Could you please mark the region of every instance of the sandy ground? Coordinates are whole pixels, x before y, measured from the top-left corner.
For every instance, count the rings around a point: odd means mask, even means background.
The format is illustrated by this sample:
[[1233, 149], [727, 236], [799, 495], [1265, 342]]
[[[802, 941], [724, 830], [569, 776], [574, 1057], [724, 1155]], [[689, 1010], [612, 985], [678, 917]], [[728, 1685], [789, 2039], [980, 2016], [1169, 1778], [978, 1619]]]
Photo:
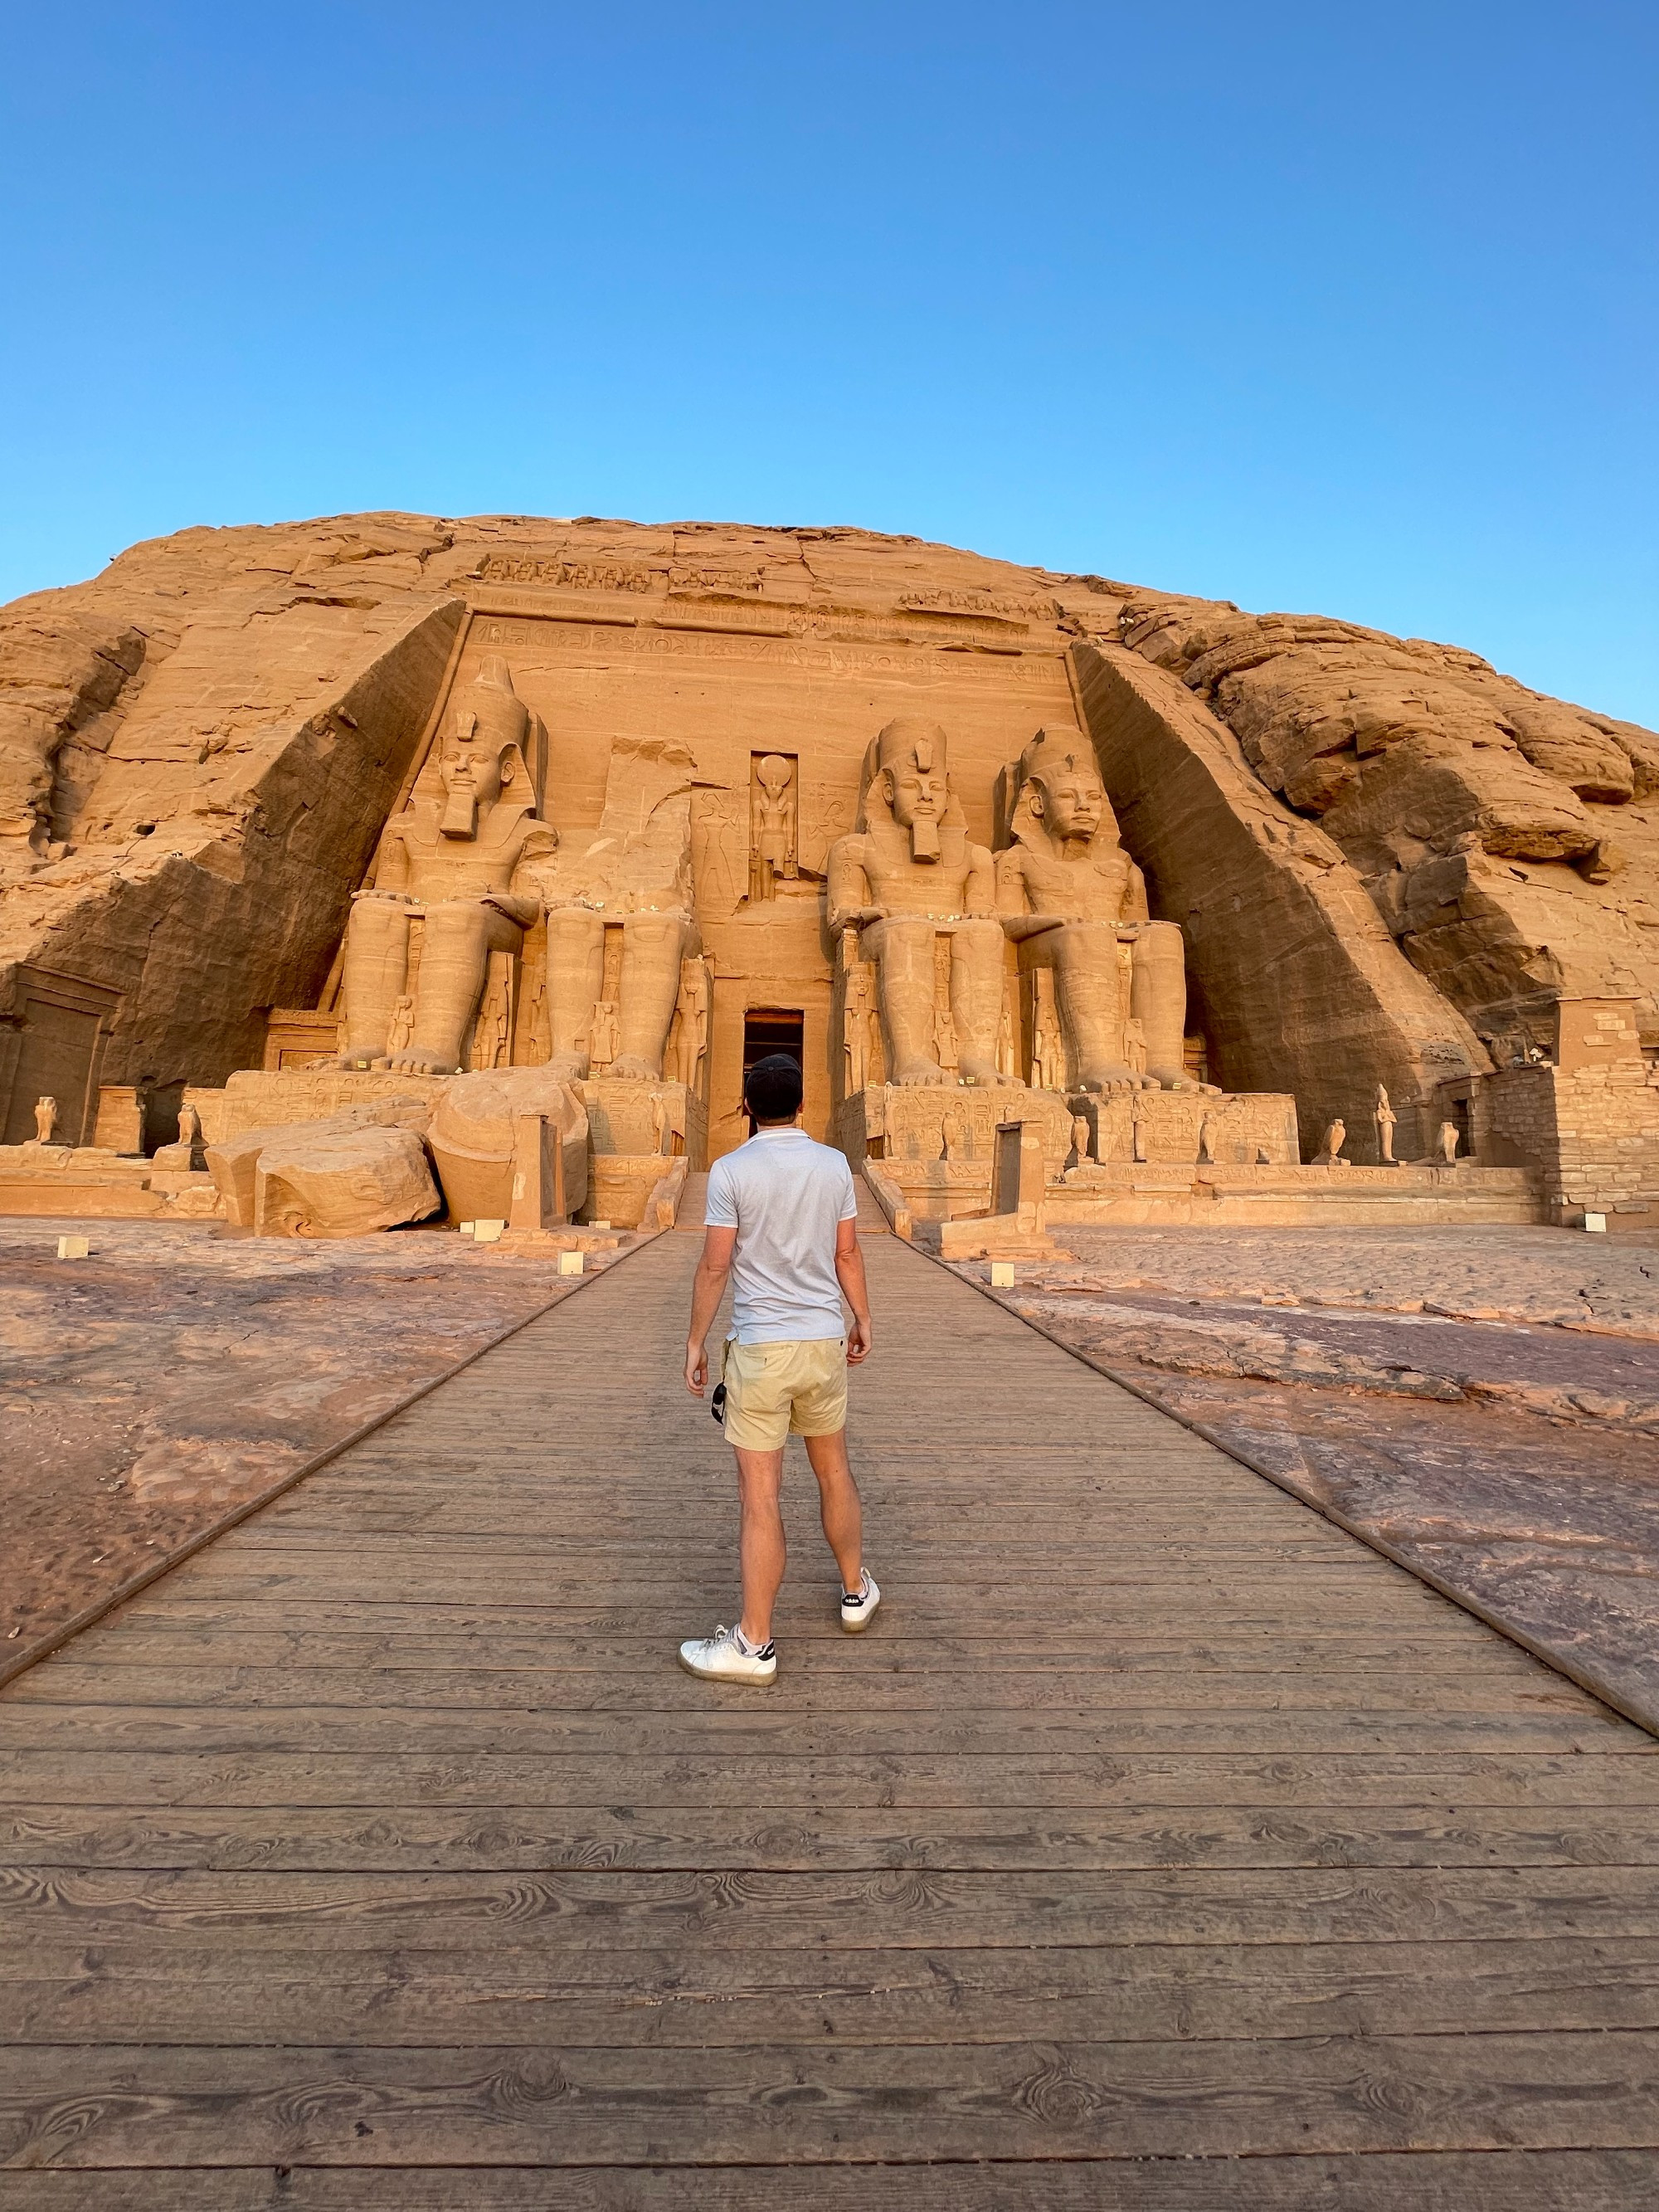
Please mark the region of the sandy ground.
[[[335, 1243], [255, 1239], [226, 1233], [216, 1224], [32, 1220], [0, 1218], [0, 1668], [40, 1645], [58, 1626], [361, 1425], [403, 1402], [414, 1389], [580, 1284], [559, 1275], [556, 1253], [527, 1255], [419, 1229]], [[88, 1235], [92, 1255], [73, 1262], [55, 1257], [60, 1230]], [[624, 1236], [618, 1252], [586, 1255], [591, 1274], [641, 1241]]]
[[[1436, 1577], [1659, 1732], [1659, 1249], [1565, 1230], [1476, 1229], [1057, 1230], [1065, 1258], [1018, 1265], [1015, 1288], [995, 1295], [1047, 1331], [1138, 1386]], [[957, 1271], [988, 1284], [989, 1267], [979, 1261]]]

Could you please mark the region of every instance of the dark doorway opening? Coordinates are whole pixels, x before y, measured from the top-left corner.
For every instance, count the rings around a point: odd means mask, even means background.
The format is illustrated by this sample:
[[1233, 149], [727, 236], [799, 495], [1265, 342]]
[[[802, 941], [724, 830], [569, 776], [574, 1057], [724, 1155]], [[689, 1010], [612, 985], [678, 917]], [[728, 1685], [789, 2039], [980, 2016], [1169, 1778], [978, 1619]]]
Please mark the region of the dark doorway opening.
[[1452, 1098], [1448, 1103], [1445, 1116], [1457, 1130], [1459, 1138], [1458, 1158], [1467, 1160], [1472, 1158], [1474, 1150], [1471, 1107], [1468, 1097]]
[[790, 1055], [804, 1070], [804, 1014], [803, 1011], [763, 1007], [750, 1009], [744, 1017], [743, 1070], [745, 1081], [750, 1069], [761, 1059], [780, 1053]]

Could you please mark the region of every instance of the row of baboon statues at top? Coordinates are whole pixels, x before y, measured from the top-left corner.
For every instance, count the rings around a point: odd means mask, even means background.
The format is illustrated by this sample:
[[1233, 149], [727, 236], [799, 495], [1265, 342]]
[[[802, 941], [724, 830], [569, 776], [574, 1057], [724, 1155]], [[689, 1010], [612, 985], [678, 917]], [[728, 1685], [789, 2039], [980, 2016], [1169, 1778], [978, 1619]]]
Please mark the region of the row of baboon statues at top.
[[[1185, 980], [1180, 928], [1149, 919], [1144, 880], [1125, 851], [1087, 740], [1072, 726], [1041, 730], [999, 781], [1000, 852], [973, 843], [948, 770], [946, 735], [935, 721], [900, 717], [884, 726], [864, 757], [859, 828], [829, 849], [828, 924], [846, 948], [848, 990], [878, 993], [889, 1081], [902, 1085], [1016, 1081], [1006, 1048], [1005, 944], [1015, 941], [1023, 969], [1048, 972], [1063, 1048], [1038, 1074], [1054, 1088], [1184, 1087]], [[450, 720], [430, 778], [387, 826], [372, 885], [356, 895], [348, 927], [342, 980], [345, 1044], [339, 1064], [446, 1073], [459, 1068], [493, 952], [519, 952], [528, 928], [546, 921], [545, 1018], [553, 1067], [572, 1079], [592, 1072], [596, 1020], [605, 1026], [611, 1075], [658, 1079], [686, 964], [702, 951], [684, 866], [611, 902], [587, 897], [558, 865], [559, 832], [538, 815], [526, 754], [530, 720], [503, 659], [490, 657]], [[613, 999], [604, 995], [605, 921], [622, 922], [621, 977]], [[939, 1005], [937, 944], [948, 939], [948, 1012]], [[410, 926], [423, 921], [418, 969], [410, 982]], [[939, 1051], [942, 1022], [952, 1042], [949, 1073]]]

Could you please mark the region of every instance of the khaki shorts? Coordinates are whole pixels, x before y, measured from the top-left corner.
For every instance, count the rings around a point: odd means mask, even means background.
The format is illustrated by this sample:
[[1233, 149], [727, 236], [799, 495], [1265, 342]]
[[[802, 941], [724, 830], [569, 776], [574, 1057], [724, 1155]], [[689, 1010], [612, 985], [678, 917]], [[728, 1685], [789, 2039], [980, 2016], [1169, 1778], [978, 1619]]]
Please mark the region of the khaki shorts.
[[848, 1395], [845, 1338], [789, 1340], [745, 1346], [731, 1340], [726, 1346], [723, 1375], [727, 1391], [723, 1425], [726, 1440], [740, 1449], [760, 1450], [781, 1449], [790, 1432], [808, 1437], [832, 1434], [846, 1426]]

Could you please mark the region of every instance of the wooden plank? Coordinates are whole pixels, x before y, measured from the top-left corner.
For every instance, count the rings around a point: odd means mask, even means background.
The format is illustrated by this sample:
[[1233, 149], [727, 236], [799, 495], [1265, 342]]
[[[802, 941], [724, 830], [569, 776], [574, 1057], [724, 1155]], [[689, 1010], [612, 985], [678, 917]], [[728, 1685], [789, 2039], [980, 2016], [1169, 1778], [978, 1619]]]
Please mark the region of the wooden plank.
[[[952, 1637], [906, 1637], [899, 1616], [861, 1644], [844, 1635], [826, 1609], [822, 1620], [800, 1622], [793, 1639], [812, 1642], [811, 1665], [902, 1666], [915, 1674], [957, 1674], [994, 1652], [1024, 1670], [1065, 1673], [1084, 1665], [1097, 1672], [1182, 1672], [1185, 1674], [1285, 1674], [1305, 1668], [1339, 1674], [1448, 1674], [1536, 1686], [1537, 1662], [1515, 1644], [1485, 1634], [1476, 1639], [1340, 1627], [1276, 1636], [1264, 1620], [1232, 1631], [1176, 1631], [1146, 1624], [1105, 1635], [1066, 1626]], [[179, 1620], [124, 1623], [121, 1682], [133, 1668], [235, 1668], [245, 1675], [264, 1668], [380, 1668], [416, 1674], [487, 1674], [505, 1670], [557, 1674], [604, 1674], [640, 1658], [638, 1638], [597, 1635], [590, 1613], [571, 1629], [545, 1613], [539, 1631], [428, 1623], [421, 1628], [355, 1628], [313, 1607], [314, 1620], [266, 1628]], [[85, 1662], [70, 1647], [38, 1679], [57, 1679], [59, 1668]]]
[[160, 1754], [86, 1747], [10, 1751], [0, 1768], [1, 1802], [17, 1812], [42, 1802], [140, 1808], [175, 1804], [404, 1806], [412, 1792], [430, 1805], [702, 1805], [744, 1810], [840, 1805], [1003, 1807], [1285, 1805], [1553, 1806], [1659, 1806], [1659, 1762], [1649, 1758], [1518, 1752], [1504, 1755], [1363, 1751], [1292, 1756], [1270, 1751], [1215, 1755], [1116, 1754], [1085, 1760], [1012, 1753], [998, 1757], [903, 1755], [843, 1749], [832, 1755], [706, 1753], [652, 1758], [548, 1753], [506, 1756], [488, 1749], [426, 1760], [382, 1746], [373, 1753], [327, 1754], [269, 1749], [229, 1756], [184, 1748]]
[[[1210, 1593], [1201, 1612], [1183, 1613], [1142, 1587], [1101, 1594], [1099, 1601], [1067, 1607], [1059, 1616], [1038, 1597], [999, 1607], [994, 1594], [981, 1591], [971, 1607], [920, 1609], [913, 1589], [882, 1623], [881, 1641], [918, 1632], [924, 1619], [928, 1637], [978, 1643], [1018, 1626], [1029, 1635], [1053, 1636], [1060, 1648], [1108, 1631], [1125, 1636], [1235, 1637], [1270, 1643], [1278, 1639], [1395, 1634], [1504, 1656], [1517, 1653], [1523, 1666], [1537, 1668], [1538, 1661], [1413, 1581], [1401, 1601], [1385, 1591], [1287, 1617], [1244, 1597], [1225, 1581]], [[380, 1597], [374, 1589], [342, 1589], [331, 1594], [250, 1592], [233, 1599], [209, 1594], [180, 1577], [164, 1607], [137, 1599], [119, 1614], [122, 1629], [220, 1630], [231, 1634], [304, 1633], [322, 1630], [440, 1636], [460, 1631], [544, 1636], [551, 1630], [581, 1638], [604, 1632], [607, 1621], [626, 1621], [632, 1629], [644, 1609], [613, 1601], [608, 1587], [544, 1589], [533, 1599], [515, 1602], [452, 1600], [441, 1590], [416, 1601]], [[799, 1575], [785, 1583], [781, 1601], [796, 1618], [796, 1635], [841, 1635], [823, 1608], [823, 1584], [808, 1596]]]
[[[1516, 1711], [1592, 1717], [1604, 1726], [1596, 1701], [1561, 1679], [1521, 1686], [1507, 1674], [1489, 1680], [1456, 1669], [1366, 1674], [1363, 1683], [1325, 1671], [1117, 1669], [1081, 1656], [1069, 1668], [1001, 1667], [991, 1657], [951, 1670], [923, 1669], [882, 1656], [880, 1645], [831, 1646], [808, 1667], [780, 1673], [768, 1711], [855, 1717], [931, 1713], [947, 1698], [961, 1713], [1024, 1715], [1063, 1701], [1072, 1713], [1212, 1712], [1513, 1714]], [[37, 1671], [16, 1699], [17, 1706], [72, 1706], [82, 1711], [189, 1711], [208, 1703], [218, 1712], [316, 1713], [394, 1709], [401, 1715], [466, 1713], [510, 1724], [526, 1709], [554, 1705], [562, 1713], [640, 1717], [703, 1711], [708, 1692], [667, 1658], [635, 1649], [605, 1668], [352, 1669], [324, 1664], [246, 1669], [240, 1666], [153, 1667], [135, 1662], [113, 1682], [105, 1667], [64, 1661]]]
[[277, 2165], [98, 2172], [77, 2170], [0, 2172], [0, 2212], [708, 2212], [714, 2188], [720, 2212], [1634, 2212], [1650, 2194], [1653, 2161], [1649, 2151], [1418, 2152], [1252, 2157], [1090, 2158], [1008, 2163], [946, 2160], [933, 2164], [758, 2164], [719, 2169], [628, 2166], [563, 2169], [554, 2181], [544, 2169], [478, 2166], [345, 2168]]
[[402, 1945], [468, 1954], [484, 1936], [553, 1938], [556, 1950], [654, 1948], [667, 1936], [691, 1947], [811, 1943], [829, 1948], [942, 1949], [1137, 1942], [1267, 1944], [1437, 1940], [1449, 1943], [1497, 1938], [1537, 1925], [1596, 1941], [1643, 1937], [1654, 1925], [1655, 1881], [1646, 1868], [1480, 1869], [1304, 1869], [1289, 1881], [1277, 1869], [1184, 1869], [1066, 1875], [899, 1870], [868, 1875], [563, 1870], [532, 1875], [362, 1875], [15, 1869], [0, 1872], [0, 1920], [15, 1958], [33, 1937], [74, 1934], [90, 1944], [144, 1928], [161, 1932], [175, 1953], [228, 1942], [249, 1962], [265, 1944], [283, 1948], [303, 1929], [337, 1954]]
[[968, 2128], [984, 2157], [1033, 2159], [1167, 2153], [1173, 2104], [1190, 2154], [1282, 2154], [1311, 2146], [1343, 2150], [1580, 2148], [1589, 2102], [1605, 2147], [1651, 2148], [1659, 2140], [1659, 2035], [1617, 2031], [1468, 2037], [845, 2048], [827, 2043], [765, 2048], [623, 2051], [565, 2046], [244, 2051], [235, 2047], [37, 2046], [11, 2051], [0, 2094], [0, 2136], [14, 2165], [51, 2150], [59, 2167], [216, 2161], [369, 2166], [416, 2162], [578, 2165], [661, 2156], [671, 2133], [679, 2162], [952, 2157]]
[[[1604, 1711], [1522, 1707], [1488, 1713], [1297, 1711], [1287, 1706], [1242, 1712], [1150, 1708], [1077, 1716], [1051, 1708], [1016, 1714], [971, 1708], [868, 1714], [857, 1728], [858, 1747], [869, 1756], [1049, 1754], [1079, 1760], [1137, 1751], [1190, 1753], [1449, 1751], [1605, 1753], [1655, 1765], [1653, 1739]], [[482, 1726], [473, 1714], [417, 1711], [404, 1704], [333, 1708], [231, 1709], [60, 1705], [19, 1699], [7, 1716], [6, 1752], [76, 1746], [151, 1752], [303, 1750], [369, 1754], [394, 1739], [409, 1757], [468, 1752], [478, 1747]], [[730, 1751], [753, 1755], [832, 1756], [847, 1747], [848, 1731], [833, 1715], [793, 1711], [728, 1685], [702, 1706], [682, 1711], [588, 1713], [552, 1708], [493, 1714], [486, 1735], [496, 1751], [629, 1751], [640, 1754]]]
[[1613, 1944], [1562, 1940], [1282, 1946], [1243, 1977], [1233, 1946], [1098, 1946], [1032, 1953], [975, 1949], [910, 1956], [880, 1948], [719, 1947], [690, 1954], [676, 1947], [611, 1955], [498, 1942], [454, 1951], [407, 1944], [337, 1958], [301, 1935], [289, 1947], [214, 1956], [130, 1939], [33, 1945], [9, 1985], [0, 2042], [405, 2046], [485, 2043], [693, 2050], [835, 2039], [836, 2045], [1120, 2043], [1659, 2028], [1659, 1939]]
[[211, 1807], [146, 1810], [32, 1803], [26, 1813], [0, 1815], [0, 1867], [264, 1869], [268, 1871], [523, 1870], [599, 1865], [661, 1870], [873, 1871], [886, 1868], [1070, 1871], [1209, 1866], [1267, 1868], [1659, 1865], [1659, 1807], [1557, 1808], [1539, 1805], [1443, 1808], [1290, 1803], [1159, 1808], [884, 1806], [822, 1802], [802, 1808], [586, 1804], [443, 1807], [439, 1805]]

